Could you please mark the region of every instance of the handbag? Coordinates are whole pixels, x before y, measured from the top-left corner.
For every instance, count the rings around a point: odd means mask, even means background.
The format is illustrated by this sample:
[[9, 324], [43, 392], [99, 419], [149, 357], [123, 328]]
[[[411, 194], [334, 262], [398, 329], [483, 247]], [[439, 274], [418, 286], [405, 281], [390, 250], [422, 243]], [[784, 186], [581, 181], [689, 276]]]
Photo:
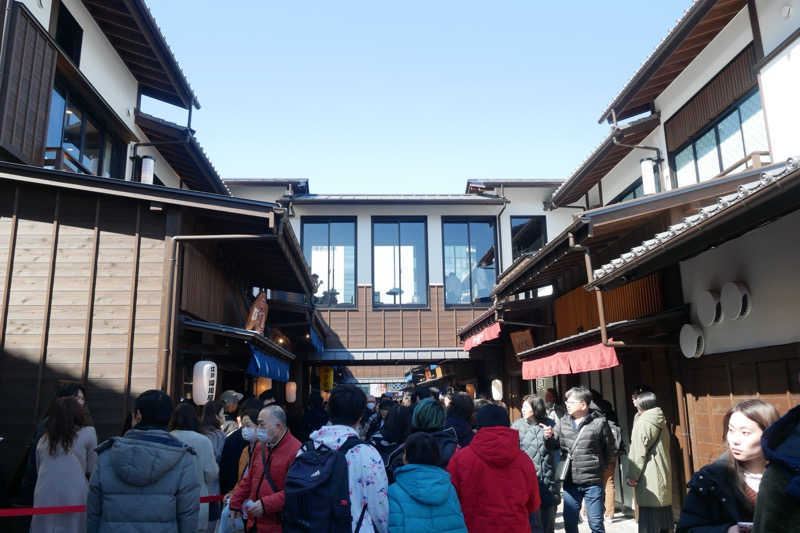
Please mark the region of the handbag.
[[558, 470], [556, 477], [558, 481], [563, 483], [570, 472], [573, 455], [577, 445], [584, 430], [587, 427], [585, 423], [579, 431], [577, 436], [565, 459], [559, 463]]

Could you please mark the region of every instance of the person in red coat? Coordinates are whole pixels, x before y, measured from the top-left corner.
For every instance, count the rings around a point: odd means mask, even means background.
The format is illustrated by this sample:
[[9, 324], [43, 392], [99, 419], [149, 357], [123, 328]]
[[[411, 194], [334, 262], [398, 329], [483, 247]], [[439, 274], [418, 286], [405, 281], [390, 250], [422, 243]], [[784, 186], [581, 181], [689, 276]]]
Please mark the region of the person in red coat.
[[[235, 488], [230, 501], [231, 519], [237, 521], [244, 511], [247, 516], [247, 532], [255, 526], [258, 533], [280, 533], [282, 529], [280, 516], [285, 500], [284, 487], [287, 474], [291, 464], [302, 445], [288, 430], [286, 414], [281, 407], [273, 404], [264, 408], [259, 412], [256, 432], [258, 441], [254, 450], [251, 467]], [[268, 465], [269, 476], [266, 475], [265, 465]]]
[[529, 456], [519, 448], [519, 433], [509, 427], [510, 423], [506, 410], [499, 406], [491, 404], [483, 407], [476, 413], [476, 425], [479, 429], [469, 445], [454, 454], [447, 467], [458, 495], [468, 531], [472, 533], [495, 532], [515, 532], [530, 531], [529, 515], [539, 509], [541, 503], [535, 467]]

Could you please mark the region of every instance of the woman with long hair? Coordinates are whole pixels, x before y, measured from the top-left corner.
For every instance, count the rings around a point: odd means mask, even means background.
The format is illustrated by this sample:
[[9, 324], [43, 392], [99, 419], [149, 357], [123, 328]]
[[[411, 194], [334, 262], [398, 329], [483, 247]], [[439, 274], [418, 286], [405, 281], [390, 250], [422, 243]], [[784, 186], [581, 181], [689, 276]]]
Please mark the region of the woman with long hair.
[[[195, 451], [195, 457], [197, 476], [201, 483], [201, 496], [206, 496], [210, 494], [209, 487], [217, 483], [219, 470], [211, 442], [206, 436], [198, 432], [199, 428], [199, 421], [196, 416], [195, 407], [191, 404], [187, 402], [178, 405], [173, 412], [169, 425], [170, 434], [177, 439], [191, 446]], [[209, 504], [203, 502], [200, 506], [198, 525], [198, 532], [206, 533], [209, 525]]]
[[[88, 480], [96, 461], [97, 436], [81, 403], [73, 396], [55, 399], [48, 413], [45, 433], [39, 441], [36, 450], [36, 460], [38, 472], [34, 493], [34, 507], [86, 505], [89, 487]], [[37, 515], [33, 517], [31, 524], [31, 533], [58, 531], [66, 533], [82, 532], [86, 530], [86, 513], [71, 513], [67, 514]]]
[[779, 418], [777, 410], [771, 405], [761, 400], [753, 399], [737, 403], [725, 415], [723, 421], [723, 436], [729, 450], [713, 463], [705, 466], [694, 474], [689, 484], [689, 492], [685, 500], [677, 528], [677, 533], [705, 533], [709, 532], [730, 533], [742, 533], [749, 531], [747, 523], [752, 523], [760, 481], [766, 467], [766, 461], [761, 445], [761, 437], [764, 430]]
[[[202, 407], [202, 414], [200, 422], [200, 432], [210, 440], [214, 453], [215, 461], [219, 464], [222, 451], [226, 437], [225, 433], [221, 429], [224, 422], [224, 407], [221, 401], [211, 401]], [[221, 502], [211, 502], [209, 505], [209, 521], [208, 532], [211, 533], [216, 530], [216, 522], [219, 520], [222, 507]], [[215, 495], [220, 493], [219, 478], [209, 485], [209, 493]]]
[[672, 498], [672, 475], [670, 459], [670, 436], [665, 417], [661, 408], [657, 406], [657, 399], [655, 393], [646, 391], [638, 394], [635, 403], [638, 412], [633, 427], [629, 455], [628, 485], [635, 487], [636, 500], [639, 506], [638, 523], [638, 533], [664, 533], [673, 529]]

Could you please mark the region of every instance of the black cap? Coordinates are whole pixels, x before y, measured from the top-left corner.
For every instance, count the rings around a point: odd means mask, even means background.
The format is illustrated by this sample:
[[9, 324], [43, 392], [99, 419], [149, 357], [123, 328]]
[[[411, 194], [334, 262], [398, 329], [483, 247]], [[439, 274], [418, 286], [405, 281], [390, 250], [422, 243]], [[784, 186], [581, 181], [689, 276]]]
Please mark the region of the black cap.
[[481, 408], [477, 411], [475, 420], [477, 428], [493, 427], [495, 426], [510, 427], [510, 422], [507, 411], [503, 408], [494, 404], [489, 404]]

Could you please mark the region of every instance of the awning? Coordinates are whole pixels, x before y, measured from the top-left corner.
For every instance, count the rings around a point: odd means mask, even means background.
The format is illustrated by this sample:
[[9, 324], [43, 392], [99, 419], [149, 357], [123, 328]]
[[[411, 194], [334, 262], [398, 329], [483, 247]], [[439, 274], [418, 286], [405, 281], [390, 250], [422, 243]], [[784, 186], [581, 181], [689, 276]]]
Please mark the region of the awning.
[[274, 379], [278, 381], [285, 382], [289, 381], [289, 364], [265, 353], [250, 345], [252, 357], [248, 367], [245, 373], [258, 377], [262, 377]]
[[466, 339], [463, 344], [464, 350], [467, 351], [485, 342], [498, 338], [501, 331], [501, 327], [500, 323], [496, 322], [476, 333]]
[[207, 332], [229, 338], [236, 339], [248, 344], [252, 350], [253, 345], [259, 346], [259, 353], [265, 353], [267, 350], [275, 356], [289, 361], [295, 359], [295, 355], [270, 339], [259, 333], [241, 328], [234, 327], [220, 324], [206, 322], [189, 318], [185, 316], [181, 316], [181, 321], [185, 329], [197, 331]]
[[522, 371], [523, 379], [529, 380], [563, 374], [571, 374], [608, 369], [619, 365], [615, 349], [599, 343], [593, 345], [568, 351], [561, 352], [542, 358], [523, 362]]

